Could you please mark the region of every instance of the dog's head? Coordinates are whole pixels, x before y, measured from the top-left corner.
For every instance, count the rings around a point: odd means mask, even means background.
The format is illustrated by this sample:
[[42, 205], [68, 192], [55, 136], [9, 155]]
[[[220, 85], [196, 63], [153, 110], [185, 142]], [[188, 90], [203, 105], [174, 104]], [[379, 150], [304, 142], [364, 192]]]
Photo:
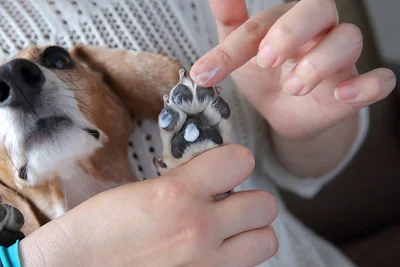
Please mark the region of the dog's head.
[[[42, 209], [37, 199], [56, 202], [62, 200], [62, 192], [57, 185], [59, 179], [80, 179], [75, 172], [78, 166], [96, 180], [118, 182], [135, 180], [127, 157], [127, 146], [128, 138], [135, 126], [135, 119], [142, 117], [154, 119], [162, 108], [162, 95], [175, 85], [178, 79], [177, 75], [180, 65], [169, 58], [152, 53], [89, 47], [75, 47], [70, 51], [54, 46], [41, 48], [33, 46], [24, 50], [13, 59], [0, 67], [0, 180], [3, 186], [23, 194], [36, 208]], [[45, 215], [53, 217], [50, 213]]]

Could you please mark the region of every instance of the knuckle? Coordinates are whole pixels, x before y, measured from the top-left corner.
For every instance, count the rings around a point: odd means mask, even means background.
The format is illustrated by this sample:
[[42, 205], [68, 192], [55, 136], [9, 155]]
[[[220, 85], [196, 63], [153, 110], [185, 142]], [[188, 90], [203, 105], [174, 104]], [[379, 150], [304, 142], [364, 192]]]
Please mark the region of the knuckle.
[[282, 23], [277, 22], [271, 29], [270, 32], [271, 38], [276, 40], [278, 44], [279, 42], [284, 49], [285, 47], [286, 46], [291, 46], [289, 45], [296, 41], [296, 35], [293, 30], [289, 25]]
[[229, 66], [230, 65], [233, 63], [233, 58], [230, 53], [225, 47], [219, 46], [214, 50], [214, 54], [219, 60], [222, 64], [223, 65]]
[[258, 23], [254, 21], [250, 20], [241, 25], [244, 32], [245, 35], [246, 33], [246, 38], [258, 39], [262, 39], [265, 35], [265, 33], [263, 27]]
[[355, 48], [358, 48], [363, 46], [363, 36], [361, 30], [356, 25], [349, 23], [345, 23], [340, 26], [344, 36], [348, 37], [347, 38]]
[[303, 75], [298, 77], [305, 79], [302, 81], [308, 84], [317, 84], [321, 81], [323, 80], [323, 76], [319, 69], [316, 66], [311, 60], [306, 58], [302, 60], [299, 64], [298, 68], [297, 73], [301, 72]]

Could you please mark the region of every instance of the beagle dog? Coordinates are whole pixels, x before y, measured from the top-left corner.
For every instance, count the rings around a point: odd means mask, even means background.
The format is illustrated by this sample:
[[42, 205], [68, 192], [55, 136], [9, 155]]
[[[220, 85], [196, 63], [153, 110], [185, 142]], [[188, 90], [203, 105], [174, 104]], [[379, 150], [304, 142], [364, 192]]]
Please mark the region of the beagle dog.
[[[86, 46], [77, 46], [68, 51], [58, 46], [40, 47], [32, 46], [23, 50], [13, 59], [0, 67], [0, 202], [16, 208], [22, 213], [25, 223], [21, 230], [26, 236], [41, 226], [98, 193], [136, 180], [128, 158], [128, 138], [135, 129], [138, 118], [143, 118], [158, 121], [163, 145], [163, 156], [154, 158], [154, 164], [162, 174], [183, 164], [206, 150], [228, 142], [230, 109], [228, 105], [220, 96], [220, 87], [202, 88], [193, 83], [179, 63], [165, 56], [148, 52], [136, 52], [125, 50]], [[21, 220], [9, 220], [0, 214], [0, 234], [3, 229], [20, 229]], [[79, 190], [89, 186], [92, 196], [82, 195]]]

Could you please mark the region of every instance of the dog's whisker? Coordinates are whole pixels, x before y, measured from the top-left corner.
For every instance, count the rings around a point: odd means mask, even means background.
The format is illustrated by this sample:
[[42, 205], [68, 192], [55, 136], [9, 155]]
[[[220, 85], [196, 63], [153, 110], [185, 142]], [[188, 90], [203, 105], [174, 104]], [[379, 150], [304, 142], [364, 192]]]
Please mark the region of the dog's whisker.
[[[94, 114], [94, 113], [88, 104], [83, 102], [83, 101], [80, 100], [75, 97], [67, 95], [63, 95], [59, 97], [65, 97], [74, 99], [78, 103], [78, 107], [79, 107], [84, 110], [88, 112], [92, 115]], [[84, 114], [89, 120], [89, 117], [84, 113]], [[93, 123], [92, 121], [89, 122]]]
[[68, 206], [68, 195], [67, 191], [69, 190], [66, 189], [66, 185], [67, 184], [63, 183], [62, 182], [63, 188], [62, 192], [63, 190], [64, 200], [64, 205], [66, 209]]
[[80, 105], [79, 103], [78, 106], [78, 107], [82, 109], [82, 112], [90, 123], [93, 125], [94, 125], [94, 123], [90, 117], [86, 114], [85, 110], [93, 115], [94, 113], [91, 109], [87, 108], [84, 108], [86, 107]]
[[83, 192], [82, 190], [78, 189], [78, 192], [82, 194], [82, 195], [88, 199], [92, 198], [91, 197]]
[[70, 79], [72, 78], [64, 77], [64, 79], [60, 79], [62, 82], [67, 83], [74, 83], [78, 81], [80, 81], [80, 79], [79, 78], [75, 80]]
[[72, 80], [67, 77], [66, 80], [67, 78], [67, 82], [64, 80], [62, 80], [63, 83], [68, 85], [69, 88], [70, 86], [66, 83], [69, 83], [73, 85], [75, 88], [76, 86], [75, 82], [80, 81], [78, 80], [72, 81], [74, 80]]
[[92, 182], [95, 182], [95, 180], [89, 169], [83, 160], [80, 161], [85, 168], [87, 172], [88, 173], [90, 178], [91, 178]]
[[[11, 163], [14, 168], [14, 173], [17, 169], [17, 168], [12, 159], [11, 154], [10, 156], [9, 152], [6, 147], [6, 140], [8, 132], [6, 132], [3, 140], [3, 148], [7, 157]], [[11, 141], [10, 147], [10, 151], [12, 151], [12, 143]]]

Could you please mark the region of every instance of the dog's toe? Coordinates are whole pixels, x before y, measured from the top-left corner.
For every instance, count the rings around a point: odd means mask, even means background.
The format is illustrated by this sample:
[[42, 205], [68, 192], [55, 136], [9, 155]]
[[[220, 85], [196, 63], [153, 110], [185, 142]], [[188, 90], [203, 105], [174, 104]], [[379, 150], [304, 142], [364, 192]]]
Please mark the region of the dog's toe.
[[171, 131], [175, 130], [180, 118], [179, 113], [169, 106], [166, 106], [162, 111], [159, 116], [158, 121], [159, 126], [163, 129], [167, 131]]
[[175, 104], [176, 104], [179, 106], [181, 106], [185, 104], [191, 105], [193, 101], [193, 95], [189, 87], [183, 84], [178, 84], [174, 89], [172, 93], [172, 98]]
[[219, 114], [220, 114], [223, 119], [228, 119], [230, 116], [230, 110], [229, 106], [225, 100], [220, 97], [218, 97], [216, 101], [213, 104], [213, 109], [214, 107]]

